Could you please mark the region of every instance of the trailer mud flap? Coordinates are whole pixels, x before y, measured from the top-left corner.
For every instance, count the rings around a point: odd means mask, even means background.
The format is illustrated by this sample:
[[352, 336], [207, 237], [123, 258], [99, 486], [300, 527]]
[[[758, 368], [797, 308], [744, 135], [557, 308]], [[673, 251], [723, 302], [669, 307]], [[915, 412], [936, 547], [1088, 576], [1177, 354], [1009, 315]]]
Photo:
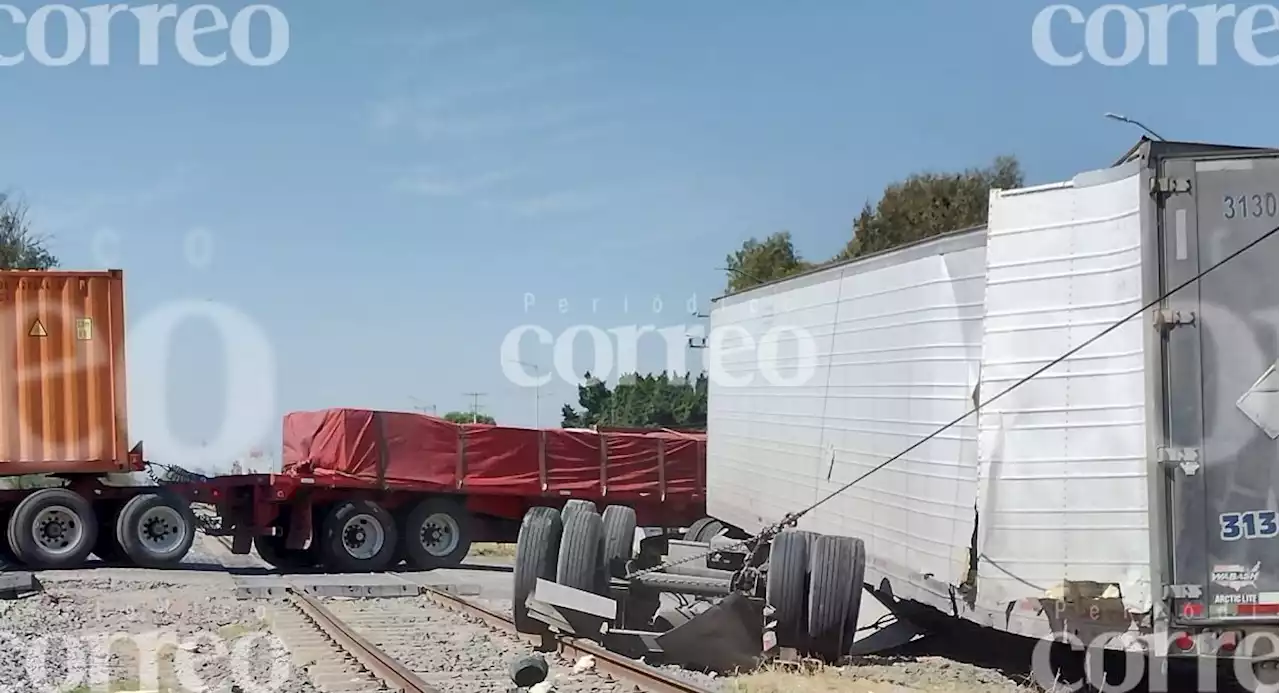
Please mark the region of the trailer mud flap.
[[760, 664], [763, 651], [764, 621], [764, 604], [735, 592], [686, 623], [657, 637], [656, 641], [663, 653], [663, 661], [676, 664], [692, 669], [712, 671], [723, 674], [753, 670]]

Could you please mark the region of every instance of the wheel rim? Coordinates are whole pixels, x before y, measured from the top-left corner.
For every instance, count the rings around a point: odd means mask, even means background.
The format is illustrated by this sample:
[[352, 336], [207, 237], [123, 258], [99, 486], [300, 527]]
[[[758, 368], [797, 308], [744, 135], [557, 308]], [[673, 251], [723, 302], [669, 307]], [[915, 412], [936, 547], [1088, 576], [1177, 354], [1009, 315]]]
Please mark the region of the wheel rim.
[[366, 513], [349, 518], [342, 528], [342, 540], [344, 548], [351, 557], [361, 560], [370, 560], [381, 551], [385, 542], [385, 534], [381, 525], [377, 520]]
[[187, 535], [187, 527], [181, 516], [175, 509], [168, 507], [156, 507], [146, 510], [139, 518], [136, 529], [136, 534], [141, 543], [154, 553], [161, 554], [172, 552], [185, 542]]
[[68, 506], [54, 505], [42, 509], [36, 516], [32, 524], [32, 535], [36, 545], [43, 551], [54, 556], [61, 556], [75, 552], [79, 547], [84, 535], [84, 528], [80, 516]]
[[434, 557], [442, 557], [447, 556], [455, 551], [459, 545], [461, 532], [456, 519], [448, 513], [434, 513], [424, 520], [419, 533], [419, 539], [426, 553]]

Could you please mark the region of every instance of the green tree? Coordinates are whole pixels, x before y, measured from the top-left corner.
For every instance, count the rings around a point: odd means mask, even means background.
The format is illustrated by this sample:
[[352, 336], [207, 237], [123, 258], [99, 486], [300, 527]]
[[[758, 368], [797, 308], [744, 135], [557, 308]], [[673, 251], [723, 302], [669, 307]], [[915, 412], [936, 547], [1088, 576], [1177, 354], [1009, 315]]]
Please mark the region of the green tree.
[[32, 230], [29, 219], [27, 206], [9, 195], [0, 192], [0, 269], [17, 269], [40, 270], [52, 268], [58, 266], [58, 261], [48, 250], [44, 244], [45, 239]]
[[614, 427], [704, 429], [706, 425], [708, 380], [705, 374], [693, 379], [692, 375], [674, 376], [666, 373], [624, 376], [613, 389], [587, 373], [587, 382], [579, 387], [579, 409], [567, 404], [562, 409], [562, 426], [571, 428]]
[[1000, 156], [987, 168], [975, 168], [953, 173], [920, 172], [886, 187], [876, 207], [867, 202], [853, 224], [853, 237], [835, 260], [840, 260], [883, 251], [950, 231], [981, 225], [987, 223], [989, 192], [992, 188], [1008, 189], [1023, 186], [1023, 174], [1016, 157]]
[[473, 419], [473, 413], [468, 411], [450, 411], [441, 418], [454, 423], [467, 423], [496, 424], [496, 420], [491, 416], [484, 414], [475, 414]]
[[731, 293], [744, 290], [760, 284], [787, 277], [804, 271], [811, 267], [796, 253], [790, 232], [782, 231], [768, 236], [762, 241], [752, 238], [744, 242], [741, 248], [726, 257], [727, 292]]

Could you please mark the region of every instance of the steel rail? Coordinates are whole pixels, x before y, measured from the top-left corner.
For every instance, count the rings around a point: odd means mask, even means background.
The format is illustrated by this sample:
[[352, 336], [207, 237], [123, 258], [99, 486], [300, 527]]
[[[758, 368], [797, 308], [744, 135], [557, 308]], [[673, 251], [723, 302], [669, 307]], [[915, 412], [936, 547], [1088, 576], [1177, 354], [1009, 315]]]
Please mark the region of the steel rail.
[[[558, 652], [576, 658], [589, 655], [595, 659], [598, 669], [618, 679], [632, 684], [649, 693], [712, 693], [707, 689], [684, 680], [667, 675], [649, 666], [612, 652], [591, 641], [553, 633]], [[430, 586], [419, 584], [422, 594], [445, 608], [474, 617], [491, 626], [507, 632], [527, 641], [538, 643], [542, 641], [540, 637], [517, 632], [512, 619], [502, 614]]]
[[443, 693], [433, 687], [399, 662], [371, 643], [327, 609], [313, 597], [290, 587], [288, 592], [295, 606], [307, 616], [323, 633], [354, 658], [371, 674], [385, 683], [391, 688], [406, 693]]

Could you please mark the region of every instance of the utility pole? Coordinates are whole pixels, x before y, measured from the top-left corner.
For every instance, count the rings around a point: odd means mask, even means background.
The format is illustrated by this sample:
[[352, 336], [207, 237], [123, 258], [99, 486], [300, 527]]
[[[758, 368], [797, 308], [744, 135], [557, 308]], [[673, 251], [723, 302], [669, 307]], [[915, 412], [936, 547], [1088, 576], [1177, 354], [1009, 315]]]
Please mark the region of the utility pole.
[[472, 398], [472, 423], [477, 423], [478, 420], [479, 398], [486, 395], [486, 393], [476, 392], [468, 392], [463, 395]]

